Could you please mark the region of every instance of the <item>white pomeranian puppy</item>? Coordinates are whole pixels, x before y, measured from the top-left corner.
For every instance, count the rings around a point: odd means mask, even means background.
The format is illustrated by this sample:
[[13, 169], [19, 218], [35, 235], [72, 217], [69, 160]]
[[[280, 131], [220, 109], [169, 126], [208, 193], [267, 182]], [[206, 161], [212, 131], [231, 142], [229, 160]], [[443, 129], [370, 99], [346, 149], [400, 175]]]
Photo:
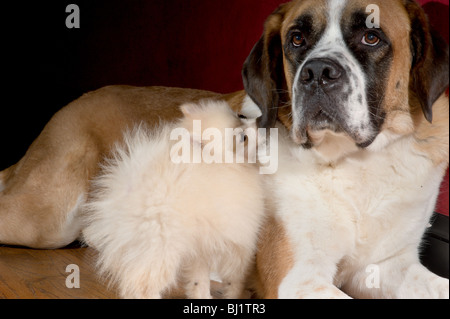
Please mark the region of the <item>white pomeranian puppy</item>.
[[[93, 180], [95, 191], [91, 194], [85, 207], [85, 227], [83, 234], [85, 242], [99, 251], [98, 266], [100, 273], [109, 277], [123, 298], [160, 298], [172, 288], [183, 283], [187, 298], [210, 299], [210, 273], [218, 274], [225, 286], [224, 298], [238, 298], [243, 291], [245, 278], [254, 257], [258, 232], [264, 217], [263, 183], [256, 164], [248, 163], [251, 157], [250, 142], [246, 133], [251, 129], [256, 130], [255, 121], [242, 122], [225, 102], [204, 101], [197, 104], [187, 104], [180, 107], [185, 117], [174, 124], [161, 126], [159, 130], [150, 130], [140, 127], [125, 135], [124, 145], [116, 147], [113, 157], [103, 165], [101, 174]], [[229, 153], [245, 157], [243, 163], [223, 163]], [[187, 142], [172, 140], [176, 130], [189, 132]], [[243, 128], [231, 140], [226, 138], [229, 129]], [[198, 155], [197, 151], [202, 151], [202, 160], [198, 163]], [[203, 134], [208, 130], [213, 128], [213, 134]], [[188, 159], [189, 164], [179, 159]], [[197, 127], [201, 122], [201, 132]]]

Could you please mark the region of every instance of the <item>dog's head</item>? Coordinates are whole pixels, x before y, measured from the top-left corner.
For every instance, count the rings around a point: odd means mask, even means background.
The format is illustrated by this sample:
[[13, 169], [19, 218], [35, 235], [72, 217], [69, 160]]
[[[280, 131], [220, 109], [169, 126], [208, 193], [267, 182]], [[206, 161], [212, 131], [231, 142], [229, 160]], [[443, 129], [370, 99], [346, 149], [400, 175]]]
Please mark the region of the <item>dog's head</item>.
[[448, 86], [448, 45], [438, 34], [431, 30], [426, 16], [421, 7], [413, 0], [298, 0], [282, 5], [266, 19], [264, 34], [254, 47], [244, 65], [243, 72], [244, 85], [248, 94], [261, 109], [263, 114], [258, 120], [259, 127], [272, 127], [278, 118], [290, 130], [294, 141], [306, 147], [314, 147], [322, 141], [325, 134], [344, 136], [360, 148], [369, 147], [382, 130], [388, 128], [399, 134], [413, 131], [413, 116], [419, 112], [424, 120], [432, 121], [432, 105]]

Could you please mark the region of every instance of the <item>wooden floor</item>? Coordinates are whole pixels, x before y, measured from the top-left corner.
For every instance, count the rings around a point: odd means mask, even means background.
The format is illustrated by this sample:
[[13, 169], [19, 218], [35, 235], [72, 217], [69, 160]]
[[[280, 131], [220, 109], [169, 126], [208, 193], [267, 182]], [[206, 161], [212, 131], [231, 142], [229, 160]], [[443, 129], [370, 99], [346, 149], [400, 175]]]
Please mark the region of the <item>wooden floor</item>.
[[[78, 243], [65, 248], [53, 250], [40, 250], [17, 247], [0, 246], [0, 299], [116, 299], [120, 297], [114, 289], [108, 289], [107, 284], [98, 277], [95, 271], [96, 252], [93, 248], [81, 247]], [[179, 287], [171, 290], [169, 294], [163, 295], [163, 298], [174, 299], [184, 299], [185, 295], [183, 290]], [[222, 284], [211, 280], [211, 286], [213, 298], [222, 299]], [[73, 265], [79, 269], [79, 288], [69, 288], [75, 283]], [[250, 297], [251, 292], [245, 292], [244, 298]]]
[[[95, 262], [96, 252], [91, 248], [74, 245], [63, 249], [53, 250], [37, 250], [13, 247], [0, 246], [0, 298], [17, 299], [71, 299], [76, 298], [95, 299], [118, 298], [117, 294], [113, 291], [109, 291], [106, 286], [97, 276], [95, 272]], [[79, 288], [68, 288], [77, 284], [76, 278], [77, 271], [76, 266], [79, 270]], [[75, 265], [68, 268], [69, 265]]]

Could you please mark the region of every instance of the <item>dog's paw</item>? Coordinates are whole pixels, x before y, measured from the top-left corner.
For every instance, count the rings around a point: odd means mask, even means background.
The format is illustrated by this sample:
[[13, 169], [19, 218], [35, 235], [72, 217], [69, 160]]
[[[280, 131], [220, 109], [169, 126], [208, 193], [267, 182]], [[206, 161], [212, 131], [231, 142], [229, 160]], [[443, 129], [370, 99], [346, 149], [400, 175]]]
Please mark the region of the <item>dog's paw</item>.
[[430, 290], [434, 290], [431, 293], [435, 299], [449, 299], [449, 280], [445, 278], [439, 277], [440, 278], [436, 278]]
[[449, 299], [449, 280], [445, 278], [436, 275], [421, 265], [412, 265], [406, 274], [402, 284], [400, 286], [397, 293], [397, 297], [401, 299]]

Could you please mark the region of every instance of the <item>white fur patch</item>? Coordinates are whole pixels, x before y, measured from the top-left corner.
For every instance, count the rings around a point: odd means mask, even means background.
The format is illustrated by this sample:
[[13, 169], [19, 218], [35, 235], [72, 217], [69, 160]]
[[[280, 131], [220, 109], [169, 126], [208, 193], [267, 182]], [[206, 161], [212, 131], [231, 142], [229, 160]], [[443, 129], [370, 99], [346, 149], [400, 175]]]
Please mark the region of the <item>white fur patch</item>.
[[[267, 184], [272, 186], [269, 191], [277, 204], [276, 215], [283, 224], [294, 252], [294, 266], [283, 280], [279, 288], [279, 296], [285, 298], [347, 298], [338, 288], [355, 297], [368, 298], [397, 298], [448, 297], [448, 280], [439, 277], [428, 271], [418, 271], [416, 279], [401, 272], [420, 266], [417, 250], [434, 208], [445, 163], [440, 167], [434, 167], [431, 161], [414, 150], [414, 136], [399, 137], [394, 134], [382, 133], [371, 149], [359, 150], [330, 165], [324, 165], [316, 153], [302, 148], [294, 144], [280, 128], [279, 169]], [[366, 270], [369, 265], [375, 265], [379, 272], [379, 289], [367, 284], [370, 273]], [[413, 279], [422, 284], [414, 284]]]
[[389, 144], [401, 137], [401, 135], [388, 131], [384, 131], [379, 134], [372, 144], [368, 147], [367, 148], [368, 151], [375, 152], [379, 152]]
[[242, 107], [240, 113], [241, 114], [247, 117], [247, 119], [255, 119], [261, 116], [262, 114], [261, 110], [260, 109], [247, 94], [244, 99]]

